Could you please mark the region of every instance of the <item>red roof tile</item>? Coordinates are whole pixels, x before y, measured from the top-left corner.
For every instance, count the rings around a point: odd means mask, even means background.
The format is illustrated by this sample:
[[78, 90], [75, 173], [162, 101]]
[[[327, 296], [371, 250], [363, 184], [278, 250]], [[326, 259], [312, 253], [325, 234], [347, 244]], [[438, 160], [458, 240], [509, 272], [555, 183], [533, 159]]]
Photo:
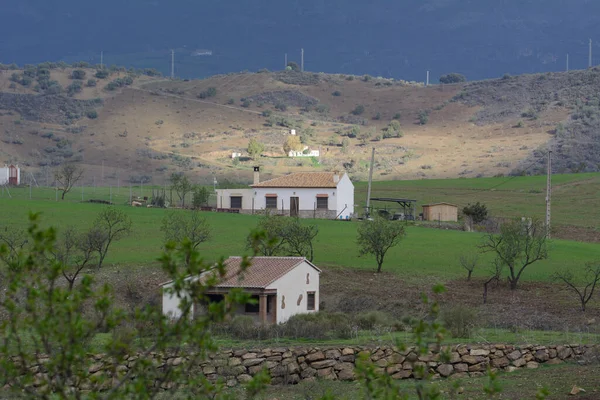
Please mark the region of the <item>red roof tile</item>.
[[[332, 188], [336, 188], [338, 183], [334, 181], [335, 172], [299, 172], [276, 178], [255, 184], [250, 186], [256, 188]], [[343, 174], [341, 174], [340, 179], [342, 178]]]
[[224, 288], [230, 288], [234, 287], [247, 288], [265, 288], [278, 279], [285, 275], [297, 266], [307, 260], [302, 257], [254, 257], [249, 268], [244, 273], [240, 273], [240, 268], [242, 257], [230, 257], [225, 261], [226, 269], [226, 274], [222, 282], [215, 287]]

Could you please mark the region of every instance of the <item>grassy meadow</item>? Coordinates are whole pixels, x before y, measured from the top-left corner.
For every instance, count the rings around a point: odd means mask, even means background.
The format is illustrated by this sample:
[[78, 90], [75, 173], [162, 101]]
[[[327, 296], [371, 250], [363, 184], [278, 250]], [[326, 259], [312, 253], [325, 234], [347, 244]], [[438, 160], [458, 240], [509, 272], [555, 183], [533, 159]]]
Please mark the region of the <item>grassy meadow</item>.
[[[433, 279], [447, 280], [465, 275], [456, 261], [461, 254], [477, 251], [476, 247], [481, 239], [481, 234], [407, 226], [407, 236], [399, 246], [390, 250], [383, 269], [401, 274], [408, 280]], [[12, 189], [12, 197], [0, 197], [0, 227], [26, 227], [28, 212], [41, 212], [43, 225], [61, 228], [71, 225], [84, 229], [91, 226], [96, 215], [104, 205], [76, 202], [76, 191], [68, 195], [69, 201], [39, 200], [28, 200], [29, 188]], [[130, 215], [133, 221], [134, 235], [114, 244], [106, 260], [107, 264], [122, 265], [146, 265], [154, 262], [160, 255], [163, 237], [160, 227], [167, 210], [151, 208], [139, 208], [122, 205], [129, 196], [128, 189], [123, 202], [112, 200]], [[319, 230], [315, 246], [315, 264], [367, 269], [375, 268], [374, 258], [368, 257], [359, 257], [356, 245], [356, 230], [358, 222], [348, 222], [324, 220], [305, 220], [304, 223], [318, 224]], [[200, 245], [207, 261], [245, 253], [245, 237], [257, 224], [258, 216], [206, 212], [205, 215], [213, 229], [213, 239], [208, 243]], [[600, 245], [571, 241], [554, 240], [551, 245], [551, 259], [531, 265], [522, 279], [546, 281], [554, 271], [562, 267], [581, 267], [587, 261], [600, 257]], [[479, 268], [474, 276], [487, 274], [486, 268]], [[107, 188], [97, 188], [99, 197], [107, 192]], [[481, 261], [491, 260], [491, 255], [484, 255]], [[417, 187], [419, 182], [413, 182]]]

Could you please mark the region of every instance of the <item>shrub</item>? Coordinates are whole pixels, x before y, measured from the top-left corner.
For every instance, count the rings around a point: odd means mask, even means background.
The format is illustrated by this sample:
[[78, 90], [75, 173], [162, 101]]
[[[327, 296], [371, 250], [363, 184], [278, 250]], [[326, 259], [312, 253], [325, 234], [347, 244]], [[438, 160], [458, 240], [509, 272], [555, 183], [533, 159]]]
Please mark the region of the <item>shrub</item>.
[[87, 82], [86, 86], [91, 87], [95, 87], [97, 85], [97, 81], [94, 79], [89, 79]]
[[365, 330], [371, 330], [377, 326], [390, 327], [394, 325], [394, 321], [390, 317], [389, 315], [383, 312], [379, 311], [369, 311], [360, 313], [355, 316], [354, 321], [359, 328]]
[[72, 71], [71, 75], [71, 79], [82, 80], [85, 78], [86, 74], [86, 73], [84, 70], [80, 69], [76, 69]]
[[464, 75], [457, 73], [451, 73], [443, 75], [442, 75], [439, 80], [441, 84], [450, 84], [464, 82], [466, 81], [466, 77]]
[[300, 69], [299, 65], [295, 62], [291, 61], [292, 62], [288, 62], [287, 67], [290, 69], [288, 70], [296, 71], [300, 71]]
[[108, 77], [109, 75], [109, 71], [105, 69], [100, 69], [96, 71], [95, 77], [99, 79], [104, 79]]
[[88, 114], [86, 114], [89, 119], [96, 119], [98, 115], [96, 111], [95, 110], [91, 110], [86, 113]]
[[429, 112], [426, 110], [421, 110], [420, 112], [419, 110], [418, 117], [419, 123], [420, 125], [424, 125], [428, 123], [429, 116]]
[[363, 114], [365, 110], [365, 107], [362, 105], [358, 105], [351, 111], [351, 115], [352, 114], [357, 116]]
[[214, 87], [210, 87], [205, 90], [199, 93], [198, 98], [203, 99], [209, 98], [213, 97], [217, 95], [217, 89]]
[[245, 108], [251, 107], [250, 106], [251, 104], [249, 100], [247, 99], [246, 99], [242, 102], [241, 106]]
[[400, 120], [401, 118], [401, 113], [397, 112], [395, 115], [394, 113], [393, 120]]
[[470, 338], [474, 329], [476, 328], [477, 315], [475, 311], [465, 306], [455, 306], [455, 307], [448, 309], [442, 311], [441, 316], [442, 323], [455, 338]]
[[333, 92], [332, 91], [332, 96], [337, 97], [341, 96], [341, 92], [337, 90]]
[[485, 204], [478, 202], [474, 204], [469, 204], [463, 208], [463, 214], [471, 218], [474, 224], [478, 224], [482, 222], [487, 219], [488, 215], [488, 210]]
[[326, 114], [329, 112], [329, 108], [327, 105], [323, 104], [318, 104], [315, 108], [316, 111], [321, 114]]
[[228, 99], [226, 104], [231, 105], [235, 104], [235, 99], [231, 98], [229, 99]]
[[287, 111], [287, 105], [283, 103], [280, 102], [274, 105], [275, 109], [276, 109], [283, 112]]
[[364, 82], [368, 82], [373, 78], [370, 75], [366, 74], [365, 74], [362, 79]]
[[272, 111], [270, 110], [263, 110], [261, 114], [262, 116], [267, 118], [271, 116], [272, 115]]
[[381, 113], [379, 112], [378, 111], [374, 117], [373, 115], [373, 120], [380, 120], [381, 118]]
[[73, 96], [74, 94], [79, 93], [82, 91], [82, 85], [81, 81], [73, 81], [67, 88], [67, 93], [69, 96]]
[[63, 89], [61, 85], [54, 81], [53, 80], [45, 91], [45, 94], [52, 95], [57, 95], [61, 93], [62, 93]]

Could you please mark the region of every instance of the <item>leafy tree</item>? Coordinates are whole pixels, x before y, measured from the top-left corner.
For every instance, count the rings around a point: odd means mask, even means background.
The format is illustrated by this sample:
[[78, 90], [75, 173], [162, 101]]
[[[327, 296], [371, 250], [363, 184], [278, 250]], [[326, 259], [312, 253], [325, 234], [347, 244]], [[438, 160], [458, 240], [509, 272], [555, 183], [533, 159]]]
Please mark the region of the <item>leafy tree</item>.
[[246, 248], [249, 249], [255, 247], [257, 254], [264, 256], [273, 256], [281, 254], [284, 252], [286, 244], [284, 232], [286, 223], [286, 219], [267, 213], [266, 215], [260, 218], [255, 231], [263, 232], [263, 235], [257, 239], [252, 231], [248, 236], [246, 242]]
[[54, 177], [57, 184], [56, 189], [62, 191], [61, 199], [64, 200], [65, 196], [83, 176], [84, 170], [80, 168], [73, 164], [65, 164], [54, 172]]
[[478, 224], [486, 220], [488, 216], [488, 210], [485, 204], [478, 202], [474, 204], [469, 204], [463, 208], [463, 214], [467, 216], [471, 219], [473, 223]]
[[362, 105], [358, 105], [351, 111], [351, 115], [352, 114], [357, 116], [363, 114], [365, 110], [365, 107]]
[[458, 73], [450, 73], [448, 74], [442, 75], [439, 80], [441, 84], [451, 84], [465, 82], [467, 78], [463, 75]]
[[81, 80], [85, 79], [86, 75], [86, 71], [85, 71], [81, 69], [76, 69], [72, 71], [71, 75], [71, 79]]
[[546, 227], [539, 219], [523, 220], [519, 219], [515, 219], [501, 225], [499, 234], [488, 233], [479, 247], [482, 252], [490, 252], [495, 254], [497, 263], [504, 267], [508, 268], [508, 279], [512, 290], [516, 289], [519, 281], [523, 273], [528, 266], [540, 260], [546, 259], [548, 255]]
[[341, 143], [342, 151], [344, 154], [347, 153], [348, 149], [348, 147], [350, 143], [349, 139], [345, 137], [346, 138], [343, 138]]
[[209, 191], [206, 187], [202, 186], [197, 186], [193, 189], [192, 204], [194, 209], [198, 209], [203, 206], [207, 205], [210, 195]]
[[[192, 316], [194, 302], [208, 302], [208, 289], [215, 286], [223, 279], [226, 270], [223, 262], [205, 264], [188, 240], [178, 246], [170, 243], [160, 260], [163, 271], [174, 284], [165, 291], [182, 299], [179, 307], [180, 318], [174, 320], [164, 315], [160, 307], [146, 307], [137, 309], [131, 315], [116, 307], [110, 285], [97, 285], [91, 275], [84, 275], [79, 284], [70, 289], [62, 283], [64, 264], [51, 259], [55, 249], [55, 229], [40, 229], [38, 214], [30, 217], [29, 239], [32, 245], [31, 251], [22, 251], [7, 269], [6, 288], [0, 299], [0, 311], [3, 315], [0, 345], [0, 370], [0, 383], [6, 395], [15, 398], [68, 399], [95, 398], [117, 399], [122, 398], [151, 399], [162, 393], [172, 397], [184, 390], [190, 398], [220, 398], [221, 385], [212, 383], [203, 376], [189, 371], [205, 360], [207, 353], [217, 350], [210, 332], [210, 324], [223, 321], [233, 310], [249, 301], [249, 297], [238, 290], [231, 291], [222, 301], [212, 304], [205, 314]], [[168, 353], [172, 357], [178, 357], [181, 362], [164, 364], [157, 368], [155, 355]], [[253, 394], [268, 382], [268, 378], [262, 375], [248, 384]], [[99, 333], [111, 333], [99, 351], [94, 340]], [[91, 354], [104, 353], [102, 369], [96, 373], [98, 362]], [[118, 367], [124, 363], [129, 365], [129, 373], [119, 373]], [[242, 272], [250, 266], [251, 259], [242, 259]], [[186, 279], [204, 273], [207, 280]], [[0, 246], [0, 256], [6, 256], [6, 246]], [[132, 332], [128, 336], [122, 333], [125, 325]], [[183, 259], [190, 259], [189, 265], [181, 263]]]
[[312, 262], [314, 258], [314, 249], [313, 242], [319, 231], [318, 226], [315, 225], [303, 226], [298, 218], [294, 218], [286, 224], [285, 228], [283, 231], [283, 236], [286, 243], [286, 247], [288, 254], [303, 257]]
[[14, 227], [4, 226], [4, 228], [0, 230], [0, 247], [4, 247], [5, 251], [0, 254], [0, 261], [4, 262], [7, 266], [12, 261], [16, 259], [25, 248], [28, 243], [29, 239], [26, 231]]
[[283, 149], [286, 155], [291, 151], [299, 151], [303, 149], [302, 143], [297, 135], [289, 135], [286, 139], [283, 146]]
[[354, 124], [348, 132], [348, 137], [351, 138], [355, 138], [359, 136], [361, 132], [361, 130], [359, 126]]
[[103, 209], [98, 215], [95, 220], [92, 228], [88, 231], [86, 240], [93, 249], [98, 255], [98, 259], [97, 268], [101, 267], [112, 243], [128, 236], [132, 233], [132, 222], [129, 216], [124, 212], [112, 206]]
[[[207, 220], [200, 215], [200, 211], [195, 210], [189, 211], [183, 211], [179, 210], [170, 212], [163, 218], [161, 229], [165, 236], [165, 243], [178, 243], [179, 246], [187, 239], [191, 248], [195, 251], [200, 244], [209, 240], [211, 236], [211, 228]], [[186, 265], [190, 264], [190, 259], [186, 257]]]
[[292, 61], [290, 61], [289, 63], [288, 61], [287, 68], [288, 66], [290, 70], [295, 71], [300, 71], [300, 67], [296, 62]]
[[387, 251], [391, 248], [399, 244], [401, 240], [405, 235], [405, 231], [403, 226], [397, 222], [388, 220], [381, 217], [376, 217], [372, 220], [366, 220], [360, 223], [358, 229], [358, 235], [357, 242], [360, 256], [368, 254], [375, 256], [377, 264], [377, 272], [380, 273]]
[[185, 196], [193, 190], [193, 186], [185, 175], [181, 174], [173, 173], [170, 178], [171, 183], [171, 187], [176, 193], [181, 201], [181, 206], [185, 208]]
[[247, 151], [250, 156], [253, 160], [259, 159], [265, 149], [265, 145], [257, 140], [253, 138], [249, 141], [247, 148]]
[[580, 302], [581, 307], [581, 311], [585, 312], [587, 304], [592, 297], [595, 290], [596, 286], [600, 281], [600, 262], [591, 262], [586, 264], [583, 276], [576, 277], [572, 270], [564, 270], [557, 272], [553, 275], [554, 280], [563, 282], [568, 288], [576, 294]]

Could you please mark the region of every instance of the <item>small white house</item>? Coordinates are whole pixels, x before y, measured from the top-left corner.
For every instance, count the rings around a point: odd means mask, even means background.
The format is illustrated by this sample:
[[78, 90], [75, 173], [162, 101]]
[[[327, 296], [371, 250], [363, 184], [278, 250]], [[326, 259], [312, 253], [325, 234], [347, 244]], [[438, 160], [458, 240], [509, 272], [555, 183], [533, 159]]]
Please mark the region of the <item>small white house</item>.
[[[241, 306], [235, 311], [235, 315], [245, 315], [253, 317], [257, 322], [266, 323], [283, 323], [296, 314], [316, 312], [319, 310], [319, 279], [320, 269], [303, 257], [256, 257], [252, 259], [251, 265], [245, 272], [241, 272], [242, 257], [230, 257], [225, 261], [226, 273], [220, 284], [211, 288], [207, 292], [210, 301], [221, 301], [226, 294], [233, 288], [241, 288], [257, 300], [256, 304], [248, 304]], [[173, 285], [172, 281], [160, 285], [163, 290], [162, 297], [162, 309], [164, 314], [176, 319], [182, 315], [179, 306], [181, 299], [165, 291]], [[194, 315], [203, 312], [207, 304], [194, 303]], [[187, 279], [201, 279], [205, 275], [198, 277], [191, 277]]]
[[232, 152], [231, 157], [233, 159], [241, 157], [241, 153], [239, 152]]
[[20, 170], [19, 166], [11, 165], [6, 165], [5, 163], [4, 167], [0, 167], [0, 185], [19, 185], [21, 181], [20, 180]]
[[336, 172], [303, 172], [295, 173], [262, 182], [259, 181], [259, 173], [257, 166], [254, 173], [254, 183], [250, 189], [217, 189], [217, 209], [236, 209], [243, 213], [256, 213], [268, 211], [275, 214], [306, 218], [347, 219], [353, 218], [354, 210], [354, 187], [347, 174]]
[[321, 151], [317, 150], [311, 150], [306, 146], [300, 151], [290, 150], [288, 153], [288, 157], [294, 158], [299, 157], [319, 157]]

